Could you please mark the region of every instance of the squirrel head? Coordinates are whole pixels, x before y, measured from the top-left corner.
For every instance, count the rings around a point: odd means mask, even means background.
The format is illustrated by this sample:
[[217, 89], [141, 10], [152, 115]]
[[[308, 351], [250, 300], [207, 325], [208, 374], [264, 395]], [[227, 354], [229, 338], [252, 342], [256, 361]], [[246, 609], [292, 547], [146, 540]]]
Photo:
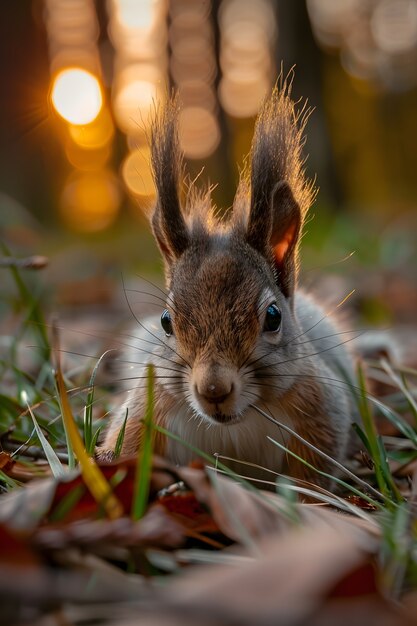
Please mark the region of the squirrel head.
[[290, 98], [291, 84], [285, 81], [264, 104], [256, 122], [248, 169], [242, 174], [230, 218], [224, 222], [216, 218], [211, 204], [209, 191], [201, 194], [192, 188], [182, 204], [180, 189], [183, 177], [183, 158], [179, 146], [177, 126], [177, 99], [171, 100], [160, 113], [154, 124], [152, 138], [152, 160], [158, 199], [152, 218], [152, 229], [164, 259], [169, 295], [163, 324], [169, 341], [175, 341], [175, 350], [191, 366], [190, 383], [195, 409], [219, 422], [229, 421], [242, 412], [249, 401], [243, 399], [244, 378], [242, 373], [246, 364], [257, 351], [266, 358], [273, 346], [277, 346], [296, 332], [293, 310], [293, 299], [298, 274], [298, 244], [305, 215], [313, 198], [313, 187], [305, 178], [301, 154], [304, 128], [307, 117], [305, 109], [299, 114]]

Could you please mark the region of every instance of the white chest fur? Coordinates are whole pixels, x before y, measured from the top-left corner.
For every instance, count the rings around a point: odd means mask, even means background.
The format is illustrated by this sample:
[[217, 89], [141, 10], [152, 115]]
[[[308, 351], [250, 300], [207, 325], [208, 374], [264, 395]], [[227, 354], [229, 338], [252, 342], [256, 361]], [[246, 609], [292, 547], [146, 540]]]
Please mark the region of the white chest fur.
[[[231, 467], [240, 474], [248, 476], [259, 476], [260, 472], [246, 463], [253, 464], [274, 472], [280, 472], [285, 452], [267, 438], [268, 436], [284, 445], [288, 440], [288, 434], [251, 408], [249, 408], [240, 423], [230, 425], [212, 424], [206, 420], [185, 411], [181, 413], [174, 410], [167, 416], [166, 427], [191, 446], [210, 455], [220, 455], [220, 460]], [[169, 439], [166, 456], [174, 463], [184, 465], [195, 459], [198, 455], [191, 449], [182, 443]], [[277, 413], [277, 419], [291, 426], [289, 418]], [[228, 457], [228, 461], [223, 461], [222, 456]], [[272, 473], [269, 478], [273, 480]], [[236, 461], [231, 463], [229, 459]]]

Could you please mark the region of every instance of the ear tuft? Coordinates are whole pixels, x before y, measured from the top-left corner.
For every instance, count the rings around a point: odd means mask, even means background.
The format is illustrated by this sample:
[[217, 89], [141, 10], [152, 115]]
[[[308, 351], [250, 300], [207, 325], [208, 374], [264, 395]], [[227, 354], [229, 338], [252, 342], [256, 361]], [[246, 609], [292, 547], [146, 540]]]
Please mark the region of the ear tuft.
[[178, 114], [178, 99], [173, 96], [158, 112], [152, 126], [151, 149], [154, 179], [158, 194], [157, 203], [152, 219], [153, 231], [165, 260], [169, 265], [184, 252], [189, 243], [189, 234], [182, 211], [179, 196], [180, 183], [183, 176], [183, 156], [179, 147], [177, 122]]
[[267, 257], [271, 259], [271, 252], [281, 288], [286, 295], [291, 296], [294, 290], [297, 276], [297, 245], [305, 216], [314, 198], [314, 187], [305, 177], [302, 150], [304, 143], [304, 130], [310, 112], [304, 104], [299, 111], [291, 98], [293, 72], [286, 78], [281, 77], [279, 85], [275, 87], [270, 98], [266, 100], [257, 118], [251, 150], [250, 205], [246, 238], [247, 242]]

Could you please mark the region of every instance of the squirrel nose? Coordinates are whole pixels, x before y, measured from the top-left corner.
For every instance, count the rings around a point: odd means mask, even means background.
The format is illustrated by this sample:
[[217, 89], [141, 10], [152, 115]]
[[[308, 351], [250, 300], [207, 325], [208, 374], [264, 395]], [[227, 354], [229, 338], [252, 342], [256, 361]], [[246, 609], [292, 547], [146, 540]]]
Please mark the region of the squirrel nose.
[[210, 404], [218, 405], [226, 401], [232, 394], [234, 390], [234, 378], [231, 370], [227, 367], [216, 364], [211, 364], [203, 363], [196, 366], [193, 373], [194, 381], [194, 389], [197, 396]]
[[207, 384], [209, 385], [202, 386], [201, 390], [197, 384], [197, 390], [199, 394], [205, 398], [205, 400], [212, 404], [220, 404], [226, 400], [228, 396], [232, 393], [233, 389], [233, 383], [230, 381], [222, 381], [222, 382]]

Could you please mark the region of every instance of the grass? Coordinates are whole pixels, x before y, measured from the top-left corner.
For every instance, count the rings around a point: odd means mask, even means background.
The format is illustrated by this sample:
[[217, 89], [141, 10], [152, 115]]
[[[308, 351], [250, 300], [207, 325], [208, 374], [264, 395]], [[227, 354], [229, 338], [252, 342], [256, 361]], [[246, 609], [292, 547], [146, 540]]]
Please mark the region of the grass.
[[[155, 374], [153, 365], [147, 366], [147, 401], [145, 413], [143, 421], [143, 433], [138, 452], [138, 458], [132, 506], [132, 518], [136, 521], [142, 518], [145, 513], [147, 508], [152, 468], [152, 457], [154, 432], [153, 425], [154, 403], [154, 378]], [[122, 426], [121, 433], [124, 433], [127, 414], [125, 420]]]
[[[108, 481], [94, 459], [94, 449], [104, 424], [101, 413], [108, 413], [109, 397], [101, 392], [97, 394], [96, 377], [105, 354], [98, 358], [91, 373], [87, 366], [74, 377], [66, 375], [61, 364], [58, 331], [48, 332], [40, 298], [27, 288], [18, 268], [12, 267], [2, 271], [10, 271], [21, 301], [18, 326], [8, 343], [8, 352], [1, 361], [0, 398], [0, 424], [2, 449], [13, 461], [21, 460], [37, 474], [37, 463], [31, 460], [30, 447], [40, 447], [44, 458], [54, 476], [60, 480], [71, 468], [78, 467], [83, 480], [55, 506], [52, 522], [60, 522], [78, 505], [86, 490], [92, 494], [104, 516], [113, 520], [126, 514], [114, 491], [124, 476], [116, 474]], [[397, 600], [406, 590], [417, 586], [416, 529], [413, 493], [406, 470], [417, 458], [417, 372], [382, 361], [367, 366], [388, 384], [392, 392], [382, 401], [368, 394], [363, 368], [358, 369], [355, 394], [362, 420], [362, 427], [356, 427], [364, 448], [366, 464], [357, 463], [353, 468], [339, 468], [341, 476], [335, 479], [340, 485], [340, 494], [335, 494], [300, 485], [286, 477], [272, 476], [278, 491], [286, 504], [282, 513], [294, 524], [300, 523], [294, 506], [296, 493], [302, 494], [340, 510], [368, 520], [371, 514], [362, 508], [362, 503], [368, 503], [375, 510], [371, 517], [379, 526], [382, 538], [379, 557], [380, 577], [388, 596]], [[138, 520], [146, 513], [150, 484], [154, 432], [179, 440], [176, 435], [153, 423], [154, 391], [154, 371], [149, 367], [147, 383], [147, 406], [144, 418], [144, 434], [139, 451], [131, 511], [132, 520]], [[196, 456], [204, 459], [220, 473], [227, 474], [249, 490], [257, 491], [257, 487], [223, 463], [195, 449]], [[19, 359], [19, 349], [30, 335], [39, 347], [37, 366], [27, 371]], [[3, 492], [22, 489], [22, 484], [0, 468], [0, 485]], [[396, 437], [381, 437], [376, 426], [376, 419], [387, 419], [397, 431]], [[116, 445], [115, 456], [120, 456], [128, 416], [127, 411]], [[217, 472], [209, 472], [215, 486]], [[296, 458], [301, 462], [307, 464], [301, 457]], [[283, 446], [277, 440], [274, 445]]]

